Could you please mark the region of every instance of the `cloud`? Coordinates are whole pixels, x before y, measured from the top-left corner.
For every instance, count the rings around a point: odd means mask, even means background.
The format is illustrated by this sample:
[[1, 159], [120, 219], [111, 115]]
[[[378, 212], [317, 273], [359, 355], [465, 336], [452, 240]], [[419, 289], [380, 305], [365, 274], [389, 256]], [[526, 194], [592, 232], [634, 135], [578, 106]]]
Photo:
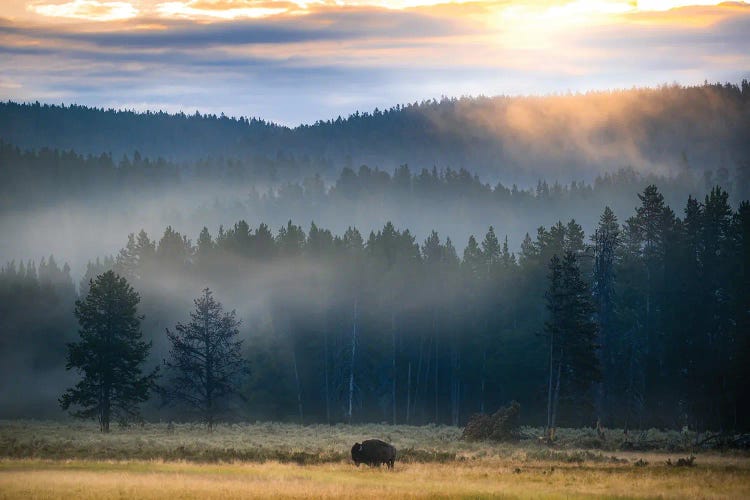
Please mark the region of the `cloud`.
[[122, 1], [102, 2], [95, 0], [73, 0], [69, 2], [60, 4], [32, 4], [28, 6], [28, 9], [42, 16], [57, 17], [89, 20], [92, 21], [111, 21], [135, 18], [139, 13], [138, 9], [131, 3]]
[[269, 17], [289, 12], [298, 9], [298, 4], [289, 2], [282, 2], [243, 0], [186, 0], [158, 3], [155, 8], [159, 15], [169, 18], [183, 18], [192, 19], [205, 17], [209, 18], [228, 19], [249, 18], [253, 19]]
[[[750, 45], [750, 5], [739, 6], [735, 4], [712, 7], [692, 7], [679, 9], [665, 13], [640, 14], [635, 16], [636, 22], [604, 27], [597, 27], [571, 35], [567, 39], [575, 41], [577, 45], [595, 46], [603, 50], [626, 50], [645, 49], [652, 51], [662, 48], [669, 48], [678, 56], [689, 57], [699, 55], [687, 48], [700, 48], [714, 55], [727, 54], [734, 52], [735, 47]], [[647, 52], [641, 52], [643, 58], [652, 55]]]
[[[660, 12], [630, 12], [615, 15], [606, 22], [553, 30], [542, 24], [504, 23], [496, 13], [519, 3], [501, 0], [392, 10], [373, 7], [334, 6], [328, 3], [305, 3], [306, 15], [283, 14], [260, 18], [240, 17], [229, 19], [206, 16], [210, 22], [160, 17], [151, 4], [141, 1], [135, 5], [141, 10], [138, 17], [97, 24], [36, 22], [0, 20], [0, 74], [15, 85], [0, 85], [0, 98], [61, 100], [117, 107], [137, 102], [173, 109], [259, 116], [292, 125], [369, 109], [445, 95], [549, 93], [651, 85], [677, 81], [685, 84], [750, 77], [750, 5], [741, 3], [690, 7]], [[247, 8], [298, 8], [301, 2], [254, 0], [181, 0], [181, 4], [204, 11], [231, 12]], [[536, 2], [538, 6], [571, 5], [571, 1]]]
[[113, 29], [93, 30], [84, 30], [57, 25], [23, 24], [0, 20], [0, 33], [4, 33], [50, 40], [58, 39], [114, 47], [166, 49], [180, 47], [195, 47], [219, 45], [270, 44], [283, 44], [324, 40], [389, 39], [396, 43], [402, 40], [443, 37], [472, 34], [475, 29], [458, 20], [427, 15], [419, 12], [395, 11], [372, 8], [343, 9], [333, 8], [322, 8], [303, 17], [278, 17], [263, 19], [238, 19], [230, 22], [210, 23], [198, 23], [186, 20], [157, 21], [149, 19], [132, 20]]

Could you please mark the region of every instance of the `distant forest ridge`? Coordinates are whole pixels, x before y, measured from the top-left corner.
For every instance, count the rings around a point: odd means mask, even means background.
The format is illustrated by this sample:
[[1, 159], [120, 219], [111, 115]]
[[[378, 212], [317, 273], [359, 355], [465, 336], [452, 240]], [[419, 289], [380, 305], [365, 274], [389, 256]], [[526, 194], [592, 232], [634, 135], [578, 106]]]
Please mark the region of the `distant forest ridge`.
[[625, 167], [667, 175], [723, 168], [733, 171], [750, 163], [750, 83], [744, 79], [740, 84], [707, 84], [691, 87], [676, 86], [538, 97], [461, 97], [408, 104], [290, 128], [254, 118], [179, 113], [141, 112], [35, 103], [0, 102], [0, 139], [23, 148], [74, 150], [84, 154], [108, 153], [117, 160], [136, 151], [142, 156], [180, 162], [237, 161], [256, 176], [272, 180], [300, 179], [318, 173], [327, 178], [336, 177], [342, 168], [363, 165], [389, 170], [406, 163], [415, 168], [464, 168], [488, 179], [529, 184], [539, 178], [592, 179], [598, 174]]
[[25, 150], [0, 140], [0, 210], [18, 210], [37, 209], [76, 199], [94, 202], [100, 197], [111, 200], [113, 195], [118, 199], [201, 189], [205, 192], [239, 196], [246, 202], [256, 205], [287, 207], [293, 206], [350, 203], [366, 204], [379, 201], [445, 201], [513, 206], [527, 209], [534, 205], [592, 200], [610, 200], [613, 195], [631, 196], [650, 184], [660, 184], [668, 199], [681, 199], [686, 194], [700, 195], [718, 184], [725, 186], [733, 203], [746, 199], [750, 193], [750, 169], [742, 168], [732, 171], [724, 167], [696, 172], [685, 169], [673, 177], [651, 172], [640, 172], [630, 167], [597, 174], [592, 181], [574, 180], [566, 182], [541, 177], [528, 187], [502, 182], [490, 183], [466, 169], [437, 168], [414, 170], [406, 163], [389, 171], [362, 165], [357, 168], [345, 167], [326, 180], [321, 173], [313, 172], [299, 180], [269, 181], [279, 171], [295, 166], [293, 158], [268, 159], [262, 164], [267, 175], [261, 175], [249, 165], [239, 160], [219, 158], [194, 162], [172, 162], [161, 157], [154, 159], [142, 156], [138, 150], [117, 160], [111, 154], [85, 155], [72, 150], [49, 149]]

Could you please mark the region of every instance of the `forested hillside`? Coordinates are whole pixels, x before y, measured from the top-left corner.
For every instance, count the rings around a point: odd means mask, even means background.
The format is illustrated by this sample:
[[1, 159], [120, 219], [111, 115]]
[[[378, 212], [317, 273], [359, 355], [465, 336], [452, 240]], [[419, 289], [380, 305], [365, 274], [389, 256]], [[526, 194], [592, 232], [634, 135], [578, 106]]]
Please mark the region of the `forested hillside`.
[[560, 182], [542, 177], [527, 187], [501, 181], [493, 184], [466, 169], [417, 169], [404, 164], [390, 171], [362, 165], [355, 169], [345, 168], [328, 181], [319, 172], [297, 181], [268, 182], [252, 176], [236, 161], [180, 163], [134, 155], [117, 160], [106, 154], [94, 156], [45, 148], [30, 152], [0, 141], [0, 222], [11, 237], [0, 240], [0, 260], [26, 259], [30, 247], [65, 256], [75, 274], [81, 274], [90, 255], [112, 253], [121, 243], [122, 233], [144, 229], [153, 234], [169, 224], [185, 234], [197, 234], [203, 226], [216, 227], [226, 221], [244, 219], [253, 226], [263, 222], [274, 228], [293, 220], [308, 224], [313, 220], [339, 234], [354, 225], [364, 232], [380, 229], [388, 220], [400, 227], [408, 227], [417, 238], [425, 239], [432, 229], [461, 242], [493, 225], [508, 236], [511, 248], [518, 248], [526, 231], [550, 223], [550, 214], [562, 213], [577, 220], [587, 232], [594, 229], [599, 214], [607, 205], [621, 218], [632, 210], [634, 196], [650, 184], [658, 184], [668, 203], [677, 206], [690, 194], [702, 198], [717, 182], [728, 190], [733, 207], [747, 197], [750, 177], [723, 167], [671, 177], [628, 169], [598, 175], [590, 183], [579, 180]]
[[[589, 425], [599, 416], [607, 426], [654, 426], [722, 429], [746, 427], [748, 372], [750, 317], [750, 206], [745, 202], [733, 211], [726, 192], [716, 187], [701, 201], [691, 197], [680, 208], [670, 209], [656, 186], [649, 186], [633, 200], [634, 212], [621, 221], [606, 208], [594, 232], [586, 235], [579, 224], [559, 213], [563, 221], [530, 231], [516, 252], [494, 228], [460, 243], [433, 233], [423, 240], [389, 223], [368, 235], [352, 227], [339, 235], [312, 224], [307, 230], [290, 222], [276, 231], [263, 224], [253, 229], [244, 220], [211, 232], [205, 227], [194, 241], [168, 226], [161, 236], [133, 233], [117, 255], [90, 262], [78, 291], [84, 297], [90, 280], [109, 268], [126, 277], [140, 295], [146, 338], [154, 341], [150, 364], [156, 366], [169, 354], [165, 329], [186, 320], [193, 300], [207, 285], [228, 310], [236, 309], [250, 373], [240, 388], [243, 397], [224, 418], [296, 420], [306, 422], [371, 421], [462, 424], [472, 412], [493, 410], [513, 399], [521, 402], [525, 423], [544, 424], [549, 374], [559, 362], [560, 425]], [[4, 415], [28, 413], [31, 404], [39, 414], [56, 411], [53, 393], [63, 385], [64, 341], [76, 338], [71, 309], [75, 293], [70, 272], [50, 258], [40, 263], [8, 263], [0, 274], [0, 313], [4, 375], [20, 381], [2, 393]], [[594, 322], [594, 337], [560, 336], [574, 321], [558, 315], [574, 286], [585, 316]], [[146, 411], [153, 418], [191, 418], [184, 408], [161, 408], [155, 400]], [[28, 395], [39, 380], [45, 383], [36, 400]], [[565, 277], [581, 276], [579, 286]], [[18, 400], [16, 387], [27, 395]]]
[[[253, 119], [104, 110], [76, 106], [0, 103], [0, 364], [3, 376], [20, 382], [0, 386], [0, 416], [60, 416], [57, 400], [75, 375], [65, 371], [66, 344], [78, 338], [74, 303], [88, 294], [91, 280], [111, 269], [128, 280], [121, 290], [145, 317], [142, 330], [153, 348], [140, 347], [149, 367], [170, 367], [170, 332], [189, 319], [194, 298], [211, 295], [242, 321], [226, 331], [226, 338], [238, 337], [249, 370], [221, 418], [325, 422], [465, 423], [468, 415], [519, 400], [528, 424], [588, 425], [600, 417], [606, 426], [640, 427], [747, 428], [750, 286], [750, 208], [750, 85], [707, 85], [559, 96], [443, 99], [289, 128]], [[167, 389], [156, 392], [145, 407], [147, 418], [193, 419], [194, 415], [179, 405], [162, 406]]]
[[83, 154], [110, 154], [116, 163], [125, 154], [183, 162], [221, 163], [232, 160], [245, 176], [270, 180], [297, 180], [318, 173], [329, 179], [343, 168], [364, 164], [389, 170], [406, 163], [416, 168], [465, 168], [493, 181], [529, 183], [541, 178], [592, 180], [597, 174], [625, 167], [674, 176], [682, 171], [725, 168], [732, 172], [749, 161], [750, 85], [744, 80], [739, 86], [730, 84], [693, 87], [668, 86], [657, 88], [542, 97], [501, 97], [455, 98], [402, 105], [289, 128], [254, 119], [210, 115], [120, 111], [93, 108], [7, 102], [0, 104], [0, 139], [23, 148], [74, 150]]

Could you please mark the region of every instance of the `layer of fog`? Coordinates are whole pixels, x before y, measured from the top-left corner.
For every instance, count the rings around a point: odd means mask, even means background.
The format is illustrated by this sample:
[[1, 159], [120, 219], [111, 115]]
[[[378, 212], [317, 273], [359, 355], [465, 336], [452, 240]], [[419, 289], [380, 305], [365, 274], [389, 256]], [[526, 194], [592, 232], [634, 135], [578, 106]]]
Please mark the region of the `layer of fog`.
[[687, 168], [694, 172], [723, 167], [731, 170], [750, 161], [747, 137], [750, 129], [750, 86], [745, 82], [739, 85], [670, 86], [584, 94], [525, 97], [480, 97], [429, 101], [353, 115], [347, 119], [322, 122], [293, 129], [224, 121], [216, 117], [110, 116], [102, 112], [67, 109], [25, 109], [0, 114], [0, 137], [23, 148], [52, 147], [97, 155], [109, 151], [116, 160], [137, 150], [144, 157], [193, 162], [203, 158], [235, 158], [251, 164], [253, 158], [295, 157], [297, 171], [279, 172], [279, 180], [290, 180], [285, 176], [323, 174], [336, 178], [342, 167], [364, 164], [390, 170], [406, 162], [414, 168], [466, 168], [489, 182], [534, 183], [539, 178], [580, 179], [591, 181], [597, 175], [626, 166], [645, 174], [677, 175]]
[[[371, 231], [377, 231], [390, 221], [399, 229], [408, 229], [420, 245], [433, 229], [443, 238], [450, 237], [460, 256], [471, 234], [480, 241], [491, 225], [500, 239], [507, 236], [511, 251], [517, 252], [526, 232], [534, 238], [538, 226], [548, 227], [560, 220], [576, 219], [589, 236], [605, 206], [610, 206], [622, 222], [633, 214], [638, 201], [637, 194], [646, 184], [644, 180], [630, 189], [612, 193], [602, 193], [589, 199], [565, 199], [547, 202], [537, 201], [516, 205], [461, 199], [426, 199], [408, 195], [395, 202], [376, 198], [280, 204], [248, 195], [248, 191], [240, 187], [183, 186], [179, 189], [154, 196], [119, 199], [114, 195], [96, 201], [74, 200], [41, 210], [0, 213], [0, 227], [5, 237], [0, 240], [0, 263], [35, 261], [54, 255], [57, 261], [68, 263], [75, 283], [81, 278], [88, 262], [100, 257], [113, 256], [126, 244], [128, 234], [145, 230], [152, 240], [158, 241], [168, 225], [194, 242], [204, 226], [215, 239], [220, 225], [226, 229], [243, 219], [253, 228], [264, 222], [274, 234], [290, 220], [308, 231], [312, 222], [321, 228], [330, 229], [334, 235], [342, 235], [348, 227], [357, 227], [365, 240]], [[679, 215], [689, 194], [701, 197], [705, 191], [665, 191], [667, 201]]]
[[[524, 203], [484, 201], [463, 197], [446, 199], [422, 198], [413, 193], [394, 198], [371, 196], [355, 199], [326, 198], [318, 202], [283, 203], [249, 194], [249, 186], [186, 184], [159, 194], [72, 200], [46, 209], [0, 214], [0, 262], [35, 260], [54, 255], [58, 263], [68, 262], [75, 285], [86, 271], [86, 263], [99, 257], [114, 256], [126, 245], [128, 234], [145, 230], [157, 244], [168, 225], [195, 243], [202, 228], [206, 226], [215, 239], [220, 225], [229, 228], [242, 218], [253, 230], [265, 222], [274, 235], [290, 220], [308, 232], [311, 221], [341, 237], [349, 226], [358, 228], [364, 239], [390, 221], [399, 229], [408, 229], [420, 246], [433, 229], [439, 232], [442, 241], [450, 237], [460, 258], [471, 234], [481, 241], [491, 225], [500, 240], [507, 236], [511, 252], [518, 252], [525, 233], [535, 239], [537, 227], [574, 219], [583, 226], [589, 238], [606, 204], [611, 207], [622, 222], [633, 214], [645, 181], [628, 187], [598, 192], [588, 199], [569, 197], [545, 201], [531, 197]], [[285, 326], [273, 304], [282, 295], [286, 301], [310, 309], [321, 300], [345, 300], [332, 297], [341, 286], [331, 282], [330, 267], [318, 267], [309, 261], [278, 261], [248, 268], [245, 261], [228, 264], [233, 274], [199, 277], [159, 268], [135, 284], [143, 299], [139, 310], [145, 317], [143, 328], [146, 338], [155, 341], [149, 364], [156, 365], [169, 354], [164, 330], [187, 320], [195, 298], [208, 286], [228, 310], [235, 309], [243, 323], [242, 338], [248, 341], [261, 334], [285, 335]], [[63, 416], [55, 401], [76, 376], [64, 370], [64, 352], [58, 352], [59, 368], [34, 369], [22, 352], [12, 358], [0, 374], [4, 382], [0, 391], [1, 416]], [[680, 216], [689, 193], [702, 197], [704, 190], [686, 191], [667, 184], [666, 200]], [[413, 300], [435, 304], [442, 298], [428, 294]], [[160, 416], [153, 401], [150, 416]], [[77, 332], [71, 331], [67, 339], [74, 340]]]

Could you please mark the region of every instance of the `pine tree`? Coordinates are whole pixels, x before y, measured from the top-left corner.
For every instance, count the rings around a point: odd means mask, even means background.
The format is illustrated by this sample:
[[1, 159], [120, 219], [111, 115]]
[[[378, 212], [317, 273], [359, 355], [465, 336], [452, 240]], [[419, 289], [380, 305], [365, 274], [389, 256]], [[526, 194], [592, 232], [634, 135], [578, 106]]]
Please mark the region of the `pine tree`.
[[734, 425], [741, 430], [747, 431], [750, 426], [745, 417], [750, 411], [750, 357], [750, 202], [746, 201], [741, 203], [733, 219], [733, 229], [735, 248], [735, 256], [734, 261], [737, 263], [733, 278], [735, 320], [733, 332], [733, 337], [736, 344], [736, 352], [732, 363], [733, 367], [735, 396], [735, 415], [743, 418]]
[[732, 211], [728, 201], [728, 193], [717, 186], [713, 188], [705, 198], [703, 211], [702, 260], [703, 280], [703, 315], [706, 319], [705, 328], [707, 350], [704, 354], [703, 361], [707, 363], [706, 372], [711, 427], [723, 429], [733, 421], [733, 405], [729, 399], [728, 388], [730, 384], [728, 371], [731, 366], [727, 363], [736, 347], [731, 335], [732, 327], [731, 282], [733, 274], [738, 271], [731, 266], [732, 244]]
[[195, 250], [192, 245], [190, 240], [176, 231], [169, 225], [165, 231], [156, 248], [155, 255], [158, 260], [160, 265], [165, 265], [177, 268], [183, 267], [191, 262]]
[[82, 407], [72, 414], [80, 418], [98, 418], [101, 432], [108, 432], [112, 417], [127, 420], [139, 417], [138, 404], [147, 400], [157, 376], [157, 368], [143, 376], [142, 366], [151, 348], [151, 343], [142, 341], [140, 324], [143, 317], [137, 315], [137, 306], [140, 300], [139, 296], [124, 278], [108, 270], [91, 283], [88, 295], [75, 303], [75, 314], [79, 322], [81, 341], [68, 344], [66, 369], [75, 369], [84, 376], [74, 387], [67, 390], [60, 399], [60, 405], [66, 411], [72, 406]]
[[287, 257], [291, 257], [299, 255], [301, 253], [306, 241], [306, 237], [303, 229], [299, 226], [294, 225], [290, 219], [286, 226], [280, 228], [276, 239], [276, 243], [282, 256]]
[[195, 253], [195, 257], [197, 268], [206, 273], [210, 268], [211, 263], [216, 251], [217, 245], [213, 240], [209, 232], [207, 227], [204, 226], [201, 231], [196, 243]]
[[502, 250], [494, 231], [494, 227], [490, 226], [481, 245], [484, 259], [488, 269], [491, 269], [500, 262]]
[[641, 338], [636, 342], [642, 346], [643, 356], [642, 381], [644, 402], [657, 414], [661, 408], [662, 415], [670, 411], [671, 401], [667, 404], [667, 398], [673, 395], [666, 366], [663, 362], [668, 347], [666, 342], [668, 314], [668, 288], [671, 284], [665, 271], [669, 255], [673, 251], [678, 232], [674, 212], [664, 203], [664, 198], [655, 185], [649, 185], [638, 195], [641, 205], [636, 208], [636, 215], [627, 221], [633, 231], [636, 254], [645, 274], [641, 287], [643, 301], [642, 308], [636, 313], [635, 322]]
[[572, 252], [566, 252], [562, 260], [555, 254], [550, 261], [549, 288], [546, 295], [549, 318], [545, 325], [545, 329], [548, 335], [548, 395], [547, 426], [549, 439], [554, 439], [560, 400], [565, 399], [572, 403], [570, 408], [586, 409], [589, 397], [588, 390], [591, 384], [600, 380], [601, 375], [599, 362], [596, 352], [597, 346], [596, 342], [597, 326], [592, 317], [595, 310], [591, 301], [588, 287], [581, 276], [576, 257]]
[[599, 225], [592, 238], [594, 245], [594, 261], [592, 290], [597, 310], [597, 321], [599, 325], [599, 355], [603, 370], [603, 381], [597, 392], [597, 409], [598, 417], [603, 417], [605, 401], [616, 392], [615, 385], [615, 374], [617, 370], [617, 362], [621, 349], [614, 343], [620, 339], [615, 339], [615, 304], [616, 258], [620, 241], [620, 233], [617, 218], [609, 207], [606, 207], [600, 218]]
[[125, 248], [121, 250], [116, 258], [115, 265], [115, 269], [117, 273], [132, 280], [137, 280], [149, 273], [149, 268], [156, 254], [156, 244], [150, 240], [146, 232], [142, 229], [137, 236], [131, 233], [128, 237], [128, 242]]
[[195, 310], [190, 313], [190, 323], [177, 323], [174, 333], [167, 328], [167, 335], [171, 345], [169, 357], [165, 364], [169, 370], [170, 376], [166, 392], [169, 401], [185, 404], [198, 412], [205, 423], [212, 429], [217, 416], [224, 410], [227, 398], [237, 394], [241, 378], [247, 371], [246, 363], [241, 354], [242, 340], [238, 340], [240, 323], [236, 318], [236, 312], [225, 313], [221, 304], [214, 299], [210, 290], [205, 288], [201, 297], [194, 300]]

